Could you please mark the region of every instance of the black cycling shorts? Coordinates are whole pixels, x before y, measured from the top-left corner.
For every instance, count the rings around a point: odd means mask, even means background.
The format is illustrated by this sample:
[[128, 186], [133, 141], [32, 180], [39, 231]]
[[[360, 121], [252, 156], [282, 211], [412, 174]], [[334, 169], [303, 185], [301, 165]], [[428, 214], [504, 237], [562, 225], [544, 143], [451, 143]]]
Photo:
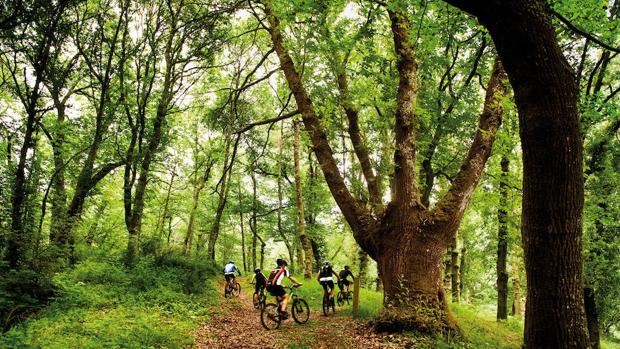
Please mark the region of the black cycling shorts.
[[235, 279], [235, 275], [233, 274], [225, 274], [225, 278], [226, 282], [230, 282], [230, 280], [234, 280]]
[[350, 285], [352, 283], [349, 280], [345, 279], [341, 279], [341, 283], [346, 286]]
[[283, 286], [279, 285], [268, 285], [266, 288], [266, 289], [272, 296], [281, 297], [285, 295], [287, 293], [286, 292]]
[[333, 290], [334, 288], [334, 284], [333, 280], [329, 280], [331, 281], [320, 281], [321, 286], [323, 287], [324, 291], [327, 291], [327, 287], [329, 286], [329, 288]]

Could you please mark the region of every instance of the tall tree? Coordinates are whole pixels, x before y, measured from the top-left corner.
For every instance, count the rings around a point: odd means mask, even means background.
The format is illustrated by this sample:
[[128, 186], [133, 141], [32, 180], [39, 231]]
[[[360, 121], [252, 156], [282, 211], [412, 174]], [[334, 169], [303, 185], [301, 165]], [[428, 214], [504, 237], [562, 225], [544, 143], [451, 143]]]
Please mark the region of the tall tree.
[[[336, 163], [323, 126], [299, 72], [285, 46], [279, 18], [271, 4], [267, 3], [264, 7], [269, 25], [268, 30], [288, 85], [294, 95], [304, 123], [323, 174], [335, 200], [353, 232], [356, 240], [365, 251], [378, 262], [383, 282], [387, 305], [398, 306], [398, 312], [389, 306], [384, 309], [383, 320], [376, 321], [379, 328], [390, 329], [414, 328], [424, 331], [432, 331], [455, 328], [455, 323], [449, 315], [445, 299], [441, 293], [440, 278], [441, 261], [448, 244], [455, 234], [467, 204], [482, 172], [501, 119], [502, 107], [501, 99], [505, 91], [502, 65], [497, 61], [488, 87], [484, 108], [479, 126], [469, 151], [450, 189], [434, 208], [428, 209], [421, 204], [416, 181], [415, 140], [415, 107], [417, 87], [415, 52], [410, 33], [410, 22], [407, 15], [391, 6], [387, 7], [394, 43], [399, 79], [397, 94], [396, 120], [394, 128], [396, 148], [394, 155], [394, 181], [392, 199], [380, 216], [373, 216], [363, 203], [353, 197], [346, 185]], [[426, 311], [420, 313], [420, 307]]]
[[583, 151], [577, 104], [578, 90], [571, 69], [558, 44], [546, 4], [543, 0], [501, 1], [486, 3], [457, 0], [445, 0], [475, 16], [489, 31], [508, 74], [513, 89], [518, 110], [523, 158], [523, 187], [522, 232], [527, 280], [527, 292], [524, 343], [526, 348], [588, 348], [589, 344], [584, 307], [583, 293], [581, 224], [583, 207]]
[[507, 319], [508, 311], [508, 282], [509, 278], [507, 270], [508, 238], [508, 186], [507, 179], [509, 172], [509, 167], [510, 163], [508, 157], [504, 155], [501, 160], [501, 172], [499, 186], [499, 193], [498, 222], [498, 241], [496, 266], [497, 280], [497, 320], [503, 320]]

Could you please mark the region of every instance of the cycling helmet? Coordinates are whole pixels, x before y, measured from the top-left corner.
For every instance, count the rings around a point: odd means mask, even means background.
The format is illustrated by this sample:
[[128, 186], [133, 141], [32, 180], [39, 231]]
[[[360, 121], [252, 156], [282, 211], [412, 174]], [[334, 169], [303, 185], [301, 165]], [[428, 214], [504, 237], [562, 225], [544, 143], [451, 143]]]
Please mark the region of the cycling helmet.
[[254, 271], [255, 273], [259, 273], [261, 271], [260, 268], [256, 268]]
[[234, 265], [234, 263], [233, 259], [229, 259], [228, 263], [233, 263]]
[[282, 261], [281, 259], [282, 265], [287, 266], [288, 264], [286, 260], [282, 259]]
[[283, 259], [279, 258], [276, 260], [276, 264], [279, 266], [283, 265], [283, 261], [284, 263]]
[[345, 270], [349, 270], [351, 268], [347, 265], [345, 265], [344, 268]]
[[324, 265], [329, 266], [330, 265], [330, 261], [329, 260], [325, 260], [324, 263]]

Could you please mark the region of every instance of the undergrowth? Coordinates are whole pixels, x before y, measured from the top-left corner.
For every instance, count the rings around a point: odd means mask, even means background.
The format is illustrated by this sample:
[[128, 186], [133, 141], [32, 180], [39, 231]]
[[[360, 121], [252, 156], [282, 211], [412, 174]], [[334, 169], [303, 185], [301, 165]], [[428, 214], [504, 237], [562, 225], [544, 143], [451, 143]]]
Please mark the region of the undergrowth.
[[53, 301], [42, 310], [0, 336], [0, 347], [19, 348], [135, 348], [156, 347], [179, 348], [192, 344], [193, 333], [200, 323], [206, 321], [208, 306], [219, 299], [211, 281], [217, 269], [210, 264], [170, 252], [154, 258], [144, 258], [133, 269], [125, 269], [120, 260], [90, 259], [84, 261], [71, 270], [56, 274], [52, 280], [55, 291]]

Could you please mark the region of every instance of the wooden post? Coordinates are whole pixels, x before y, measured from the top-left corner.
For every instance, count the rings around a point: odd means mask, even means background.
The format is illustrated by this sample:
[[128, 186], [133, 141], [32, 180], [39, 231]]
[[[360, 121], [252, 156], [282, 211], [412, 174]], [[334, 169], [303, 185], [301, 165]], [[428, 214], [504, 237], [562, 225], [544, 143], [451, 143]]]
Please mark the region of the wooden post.
[[354, 281], [353, 300], [353, 313], [357, 315], [359, 308], [359, 301], [360, 283], [360, 279], [358, 276]]

